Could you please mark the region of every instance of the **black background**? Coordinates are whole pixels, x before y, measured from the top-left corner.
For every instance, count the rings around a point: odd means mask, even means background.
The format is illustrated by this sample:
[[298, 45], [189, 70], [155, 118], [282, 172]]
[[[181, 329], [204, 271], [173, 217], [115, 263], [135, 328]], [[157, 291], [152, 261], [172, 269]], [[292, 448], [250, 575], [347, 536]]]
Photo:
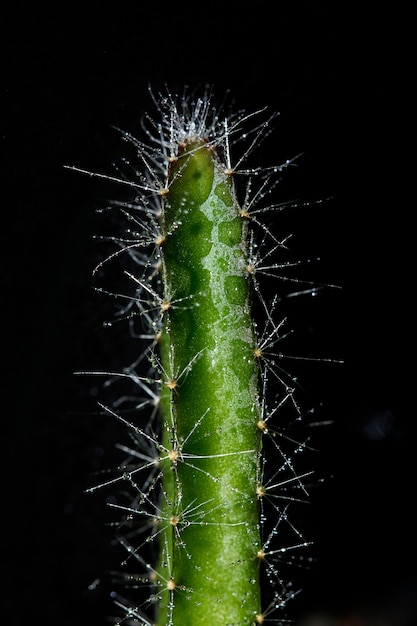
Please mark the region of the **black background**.
[[[412, 327], [412, 205], [406, 187], [409, 86], [407, 70], [407, 15], [369, 12], [334, 3], [300, 1], [284, 3], [192, 4], [88, 1], [84, 2], [2, 3], [2, 190], [2, 363], [3, 455], [2, 523], [5, 542], [3, 565], [3, 621], [11, 626], [39, 620], [44, 624], [76, 625], [103, 624], [110, 610], [107, 589], [86, 590], [91, 582], [115, 564], [109, 547], [111, 534], [102, 524], [106, 509], [100, 498], [83, 494], [97, 466], [111, 460], [114, 427], [92, 415], [95, 400], [89, 396], [88, 380], [73, 377], [73, 371], [117, 363], [118, 339], [102, 332], [102, 323], [111, 313], [111, 306], [92, 291], [91, 271], [100, 253], [92, 238], [102, 224], [94, 211], [107, 196], [101, 182], [64, 170], [66, 164], [108, 172], [124, 151], [112, 124], [136, 132], [141, 114], [152, 107], [147, 93], [148, 83], [158, 92], [166, 83], [172, 91], [211, 83], [220, 99], [229, 88], [238, 108], [250, 111], [265, 106], [280, 112], [273, 141], [267, 142], [262, 156], [266, 163], [279, 162], [303, 151], [299, 166], [278, 191], [278, 200], [332, 198], [293, 215], [282, 214], [282, 228], [294, 232], [294, 252], [322, 259], [311, 275], [344, 285], [343, 296], [333, 292], [293, 314], [310, 326], [321, 355], [345, 358], [344, 367], [314, 364], [308, 372], [307, 390], [314, 403], [322, 404], [320, 416], [335, 422], [319, 435], [318, 473], [330, 478], [314, 493], [305, 526], [315, 540], [313, 569], [302, 574], [303, 594], [295, 601], [292, 615], [297, 621], [317, 610], [334, 612], [341, 620], [354, 613], [389, 615], [387, 624], [411, 623], [416, 561], [414, 495], [415, 417], [413, 375], [415, 354]], [[391, 613], [402, 607], [404, 622]]]

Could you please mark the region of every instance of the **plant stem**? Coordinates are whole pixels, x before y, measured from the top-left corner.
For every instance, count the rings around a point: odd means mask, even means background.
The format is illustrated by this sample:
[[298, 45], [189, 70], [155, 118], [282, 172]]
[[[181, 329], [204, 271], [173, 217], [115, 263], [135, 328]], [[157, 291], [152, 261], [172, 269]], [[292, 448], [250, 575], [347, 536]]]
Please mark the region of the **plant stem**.
[[255, 343], [250, 307], [250, 283], [247, 277], [247, 223], [241, 216], [232, 179], [226, 172], [214, 149], [200, 139], [193, 139], [182, 148], [169, 170], [169, 192], [165, 199], [160, 223], [164, 242], [162, 248], [162, 275], [164, 287], [164, 323], [161, 341], [161, 365], [165, 374], [160, 409], [165, 432], [162, 443], [171, 451], [162, 466], [163, 501], [160, 525], [161, 554], [157, 580], [166, 593], [161, 593], [157, 624], [205, 626], [209, 624], [250, 625], [260, 613], [259, 552], [261, 548], [259, 528], [259, 505], [256, 493], [261, 437], [258, 385], [259, 371], [254, 353]]
[[[299, 471], [298, 457], [308, 449], [309, 436], [299, 439], [298, 426], [304, 416], [295, 396], [297, 380], [281, 367], [281, 358], [302, 359], [285, 354], [277, 346], [289, 334], [275, 317], [282, 295], [265, 299], [261, 280], [275, 278], [297, 286], [289, 297], [316, 293], [316, 286], [282, 273], [296, 264], [275, 259], [286, 247], [287, 238], [280, 240], [260, 221], [261, 215], [283, 206], [263, 202], [292, 160], [266, 168], [242, 167], [249, 154], [267, 132], [273, 115], [248, 131], [243, 130], [256, 114], [239, 113], [225, 117], [212, 105], [209, 92], [196, 99], [190, 96], [175, 97], [168, 93], [155, 100], [161, 119], [144, 118], [145, 143], [128, 133], [122, 133], [138, 160], [133, 181], [126, 175], [110, 176], [69, 168], [127, 186], [136, 197], [110, 204], [128, 223], [121, 236], [109, 238], [118, 248], [96, 266], [95, 273], [107, 262], [124, 256], [129, 265], [116, 292], [99, 289], [122, 301], [117, 317], [131, 322], [131, 337], [141, 340], [141, 350], [132, 363], [120, 372], [89, 372], [108, 378], [107, 388], [117, 379], [128, 385], [127, 391], [108, 405], [99, 402], [101, 410], [120, 420], [130, 436], [128, 445], [119, 445], [126, 456], [115, 472], [93, 488], [123, 485], [118, 501], [108, 503], [122, 514], [116, 536], [127, 556], [118, 575], [128, 589], [152, 589], [133, 601], [114, 595], [116, 605], [124, 611], [120, 626], [255, 626], [273, 618], [297, 592], [283, 581], [282, 568], [297, 563], [297, 552], [310, 544], [288, 516], [288, 509], [308, 502], [309, 471]], [[230, 157], [231, 140], [243, 141], [246, 148], [233, 169]], [[247, 179], [244, 202], [239, 204], [235, 186], [236, 170]], [[264, 319], [259, 330], [254, 319], [255, 303]], [[151, 414], [142, 419], [140, 412], [148, 408]]]

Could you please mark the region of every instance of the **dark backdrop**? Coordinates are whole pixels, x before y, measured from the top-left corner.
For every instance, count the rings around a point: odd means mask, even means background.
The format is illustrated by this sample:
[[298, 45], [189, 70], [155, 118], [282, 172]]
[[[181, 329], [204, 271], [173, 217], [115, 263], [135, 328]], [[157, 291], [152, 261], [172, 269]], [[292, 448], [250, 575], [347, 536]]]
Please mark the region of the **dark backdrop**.
[[237, 106], [250, 111], [265, 105], [280, 112], [273, 141], [267, 142], [262, 158], [269, 164], [303, 152], [297, 169], [276, 193], [278, 198], [330, 199], [294, 214], [282, 213], [282, 230], [292, 230], [295, 254], [322, 259], [311, 270], [312, 276], [344, 285], [343, 295], [332, 292], [294, 313], [312, 330], [320, 354], [346, 359], [344, 367], [313, 364], [306, 377], [307, 392], [320, 409], [320, 418], [335, 422], [318, 435], [317, 472], [329, 478], [314, 492], [305, 525], [315, 540], [313, 566], [301, 575], [304, 591], [292, 609], [295, 620], [316, 610], [330, 610], [341, 616], [357, 611], [384, 612], [401, 605], [409, 617], [415, 581], [414, 447], [415, 443], [414, 354], [411, 320], [413, 243], [410, 198], [405, 191], [408, 86], [406, 34], [393, 43], [407, 22], [407, 16], [389, 13], [372, 15], [344, 4], [302, 0], [285, 3], [188, 3], [90, 2], [3, 3], [1, 80], [3, 165], [2, 238], [2, 368], [3, 448], [2, 533], [5, 540], [3, 574], [8, 584], [3, 594], [3, 620], [10, 626], [34, 622], [79, 626], [105, 623], [109, 610], [108, 589], [87, 587], [113, 565], [110, 532], [101, 523], [107, 511], [99, 496], [84, 495], [94, 469], [112, 460], [115, 426], [91, 414], [96, 406], [87, 380], [72, 376], [78, 368], [105, 367], [128, 349], [101, 331], [103, 320], [111, 314], [111, 305], [92, 291], [91, 271], [99, 256], [92, 237], [102, 226], [95, 210], [107, 197], [101, 182], [64, 170], [66, 164], [106, 172], [124, 151], [112, 124], [135, 132], [142, 111], [149, 109], [148, 84], [157, 89], [212, 84], [220, 99], [229, 88]]

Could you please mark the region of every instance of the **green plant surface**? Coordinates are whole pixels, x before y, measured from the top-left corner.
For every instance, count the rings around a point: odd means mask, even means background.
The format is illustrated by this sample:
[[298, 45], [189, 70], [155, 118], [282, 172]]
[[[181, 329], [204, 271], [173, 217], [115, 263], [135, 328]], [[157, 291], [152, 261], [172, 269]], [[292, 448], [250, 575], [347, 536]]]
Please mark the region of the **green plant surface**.
[[162, 588], [167, 581], [172, 593], [164, 595], [170, 601], [161, 603], [157, 624], [166, 624], [166, 609], [173, 624], [250, 624], [260, 612], [259, 553], [261, 546], [259, 532], [259, 502], [256, 494], [261, 434], [257, 425], [260, 419], [258, 384], [259, 376], [250, 306], [246, 261], [247, 256], [246, 225], [240, 214], [231, 177], [227, 175], [214, 150], [201, 140], [190, 142], [181, 152], [169, 171], [169, 192], [165, 198], [162, 225], [164, 240], [162, 251], [162, 271], [166, 305], [171, 302], [164, 314], [162, 365], [165, 372], [172, 372], [164, 382], [166, 390], [161, 420], [166, 424], [165, 445], [173, 452], [163, 465], [163, 520], [175, 520], [170, 526], [163, 521], [162, 555], [158, 578]]

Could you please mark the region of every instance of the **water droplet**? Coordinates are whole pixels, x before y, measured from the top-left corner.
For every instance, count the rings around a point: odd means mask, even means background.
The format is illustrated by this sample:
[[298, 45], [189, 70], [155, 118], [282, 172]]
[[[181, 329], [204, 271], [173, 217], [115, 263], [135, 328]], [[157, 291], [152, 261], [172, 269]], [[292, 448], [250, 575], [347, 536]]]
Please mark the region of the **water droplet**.
[[89, 586], [88, 584], [88, 589], [91, 591], [96, 589], [100, 583], [100, 579], [98, 578], [96, 578]]
[[257, 580], [256, 582], [256, 579], [251, 578], [250, 580], [249, 578], [249, 584], [253, 585], [256, 584]]

